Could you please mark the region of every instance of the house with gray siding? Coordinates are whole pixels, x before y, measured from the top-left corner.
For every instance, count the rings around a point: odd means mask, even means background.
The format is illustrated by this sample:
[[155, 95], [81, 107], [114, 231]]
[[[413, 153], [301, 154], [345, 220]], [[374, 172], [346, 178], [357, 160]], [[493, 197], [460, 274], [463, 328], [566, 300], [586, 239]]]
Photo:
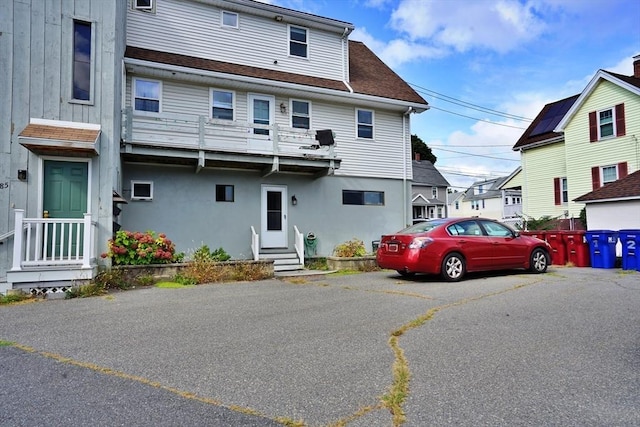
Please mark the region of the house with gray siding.
[[447, 192], [450, 184], [430, 161], [426, 160], [421, 160], [419, 154], [418, 153], [412, 163], [413, 178], [412, 187], [412, 210], [413, 222], [424, 219], [443, 218], [448, 217], [447, 208]]
[[[330, 255], [336, 245], [355, 237], [368, 243], [411, 222], [411, 172], [410, 115], [428, 110], [428, 103], [362, 43], [349, 40], [353, 24], [250, 0], [57, 1], [28, 3], [17, 1], [2, 4], [0, 50], [14, 59], [2, 64], [2, 85], [12, 97], [0, 119], [3, 147], [2, 181], [10, 188], [0, 190], [3, 216], [0, 225], [0, 280], [5, 288], [33, 286], [39, 279], [53, 286], [93, 275], [98, 267], [109, 262], [100, 257], [114, 231], [114, 221], [125, 230], [164, 233], [186, 254], [202, 246], [223, 247], [234, 259], [291, 258], [295, 269], [304, 261], [303, 237], [312, 232], [317, 238], [317, 255]], [[86, 189], [73, 195], [63, 189]], [[24, 58], [43, 58], [36, 65]], [[53, 39], [56, 49], [44, 48]]]

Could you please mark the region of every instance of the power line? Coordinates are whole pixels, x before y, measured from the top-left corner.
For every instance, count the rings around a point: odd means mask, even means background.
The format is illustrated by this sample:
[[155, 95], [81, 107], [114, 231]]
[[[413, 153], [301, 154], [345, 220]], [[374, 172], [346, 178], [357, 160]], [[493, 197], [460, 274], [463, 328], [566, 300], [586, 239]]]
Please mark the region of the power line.
[[456, 154], [473, 155], [473, 156], [487, 158], [492, 159], [509, 161], [520, 162], [520, 159], [514, 159], [504, 158], [492, 156], [477, 154], [471, 154], [467, 152], [458, 151], [454, 150], [446, 149], [442, 148], [438, 148], [438, 150], [439, 150], [456, 153]]
[[[512, 144], [499, 144], [495, 145], [484, 145], [480, 146], [476, 145], [456, 145], [452, 147], [459, 148], [476, 148], [480, 147], [485, 148], [489, 147], [494, 148], [512, 147]], [[443, 144], [428, 144], [429, 147], [451, 147], [451, 146]]]
[[475, 104], [457, 99], [434, 91], [420, 86], [411, 82], [410, 85], [420, 89], [418, 92], [421, 90], [425, 92], [429, 95], [435, 98], [439, 99], [458, 105], [462, 106], [479, 111], [488, 113], [520, 121], [532, 122], [534, 120], [529, 118], [499, 111], [495, 110]]
[[491, 124], [496, 125], [524, 130], [526, 130], [526, 128], [522, 127], [505, 124], [491, 121], [474, 117], [465, 115], [448, 110], [443, 109], [438, 107], [436, 107], [430, 104], [430, 108], [438, 110], [463, 117], [477, 121], [479, 121]]

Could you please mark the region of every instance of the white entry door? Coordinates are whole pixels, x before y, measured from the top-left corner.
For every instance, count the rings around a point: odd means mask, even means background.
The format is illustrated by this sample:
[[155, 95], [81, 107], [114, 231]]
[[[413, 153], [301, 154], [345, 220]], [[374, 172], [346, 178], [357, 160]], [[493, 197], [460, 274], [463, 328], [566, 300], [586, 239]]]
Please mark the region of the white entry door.
[[262, 185], [261, 208], [261, 228], [260, 239], [262, 248], [285, 248], [288, 246], [287, 225], [287, 186]]

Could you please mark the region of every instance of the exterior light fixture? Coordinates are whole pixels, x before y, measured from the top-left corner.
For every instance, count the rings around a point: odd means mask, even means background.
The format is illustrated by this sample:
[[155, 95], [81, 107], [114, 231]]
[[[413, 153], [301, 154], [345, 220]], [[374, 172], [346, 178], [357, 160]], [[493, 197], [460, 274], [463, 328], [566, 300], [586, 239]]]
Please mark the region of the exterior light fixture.
[[291, 198], [291, 202], [293, 206], [296, 206], [298, 202], [298, 201], [295, 195], [294, 194]]
[[280, 110], [282, 114], [286, 113], [286, 109], [287, 109], [286, 105], [283, 103], [280, 104]]

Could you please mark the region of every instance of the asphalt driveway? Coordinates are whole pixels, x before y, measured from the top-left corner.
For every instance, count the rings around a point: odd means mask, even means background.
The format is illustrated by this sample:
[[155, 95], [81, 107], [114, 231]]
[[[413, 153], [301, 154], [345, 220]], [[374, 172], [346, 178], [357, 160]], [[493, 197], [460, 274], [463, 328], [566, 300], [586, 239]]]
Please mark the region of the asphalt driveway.
[[[148, 288], [85, 299], [48, 301], [0, 308], [0, 404], [0, 426], [33, 425], [190, 425], [235, 426], [307, 425], [390, 426], [402, 419], [407, 426], [448, 425], [640, 425], [640, 273], [586, 268], [553, 268], [545, 275], [514, 274], [474, 275], [459, 283], [446, 283], [430, 276], [406, 280], [389, 271], [312, 279], [273, 280], [171, 289]], [[411, 375], [394, 415], [380, 398], [402, 383], [393, 365], [404, 367]]]

